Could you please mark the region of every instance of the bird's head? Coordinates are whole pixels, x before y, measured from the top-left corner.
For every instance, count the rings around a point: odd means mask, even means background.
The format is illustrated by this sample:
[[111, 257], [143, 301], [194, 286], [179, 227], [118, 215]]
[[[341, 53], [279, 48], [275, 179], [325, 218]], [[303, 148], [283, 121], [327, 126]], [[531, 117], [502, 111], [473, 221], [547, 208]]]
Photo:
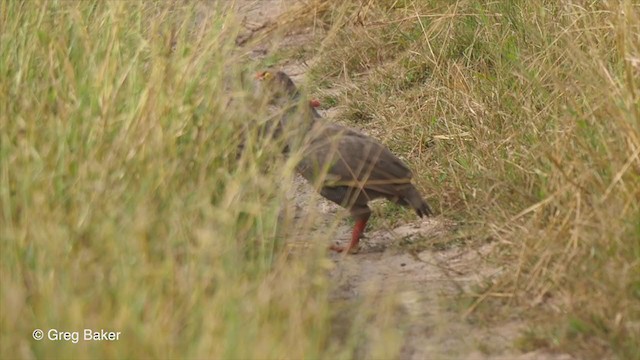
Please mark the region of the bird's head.
[[[296, 101], [300, 98], [300, 92], [290, 77], [285, 73], [281, 71], [261, 71], [256, 74], [256, 79], [258, 80], [263, 91], [268, 93], [271, 98], [271, 103], [278, 103]], [[316, 99], [309, 100], [309, 105], [314, 108], [319, 107], [321, 103]]]

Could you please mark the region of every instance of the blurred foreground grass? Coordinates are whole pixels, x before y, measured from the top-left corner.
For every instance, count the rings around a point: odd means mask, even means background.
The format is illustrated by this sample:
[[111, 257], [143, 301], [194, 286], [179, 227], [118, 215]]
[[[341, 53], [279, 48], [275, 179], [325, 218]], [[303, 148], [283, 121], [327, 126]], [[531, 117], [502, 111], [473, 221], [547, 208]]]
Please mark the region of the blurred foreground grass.
[[[226, 3], [97, 1], [3, 1], [0, 10], [0, 229], [0, 358], [312, 358], [350, 354], [349, 329], [343, 339], [330, 339], [331, 318], [326, 273], [330, 265], [323, 254], [330, 231], [316, 241], [308, 235], [309, 251], [292, 251], [283, 245], [288, 233], [284, 200], [294, 164], [282, 162], [277, 147], [249, 135], [247, 123], [260, 120], [263, 108], [252, 97], [241, 60], [234, 52], [237, 24]], [[104, 329], [123, 332], [119, 341], [69, 343], [31, 339], [35, 328], [75, 331]], [[246, 140], [243, 155], [236, 161], [238, 144]]]

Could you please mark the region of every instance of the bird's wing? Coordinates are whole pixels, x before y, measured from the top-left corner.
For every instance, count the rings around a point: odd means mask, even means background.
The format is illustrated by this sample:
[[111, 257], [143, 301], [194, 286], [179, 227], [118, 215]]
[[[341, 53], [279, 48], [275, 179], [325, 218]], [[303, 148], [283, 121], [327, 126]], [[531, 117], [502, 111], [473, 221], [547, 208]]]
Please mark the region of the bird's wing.
[[384, 193], [392, 194], [393, 184], [405, 184], [411, 181], [412, 174], [408, 167], [387, 148], [376, 140], [352, 129], [335, 124], [326, 124], [322, 131], [314, 137], [305, 155], [302, 166], [307, 171], [302, 171], [304, 176], [313, 178], [324, 173], [323, 186], [346, 186], [365, 189], [369, 189]]

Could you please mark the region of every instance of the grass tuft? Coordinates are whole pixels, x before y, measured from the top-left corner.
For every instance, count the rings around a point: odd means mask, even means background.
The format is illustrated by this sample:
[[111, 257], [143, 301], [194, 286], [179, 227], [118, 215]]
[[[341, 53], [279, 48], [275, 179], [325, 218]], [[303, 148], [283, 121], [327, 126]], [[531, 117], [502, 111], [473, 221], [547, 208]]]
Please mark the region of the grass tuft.
[[336, 97], [338, 105], [346, 107], [340, 118], [382, 139], [395, 153], [406, 154], [421, 186], [440, 212], [468, 224], [477, 234], [478, 242], [488, 237], [499, 243], [492, 256], [510, 267], [491, 290], [512, 295], [507, 302], [496, 302], [495, 306], [509, 306], [513, 314], [527, 309], [538, 314], [531, 320], [538, 329], [527, 343], [596, 357], [611, 353], [623, 358], [633, 358], [639, 353], [640, 331], [636, 319], [640, 317], [637, 286], [640, 275], [640, 74], [640, 8], [632, 1], [609, 3], [571, 1], [556, 4], [544, 1], [483, 2], [479, 1], [397, 1], [344, 5], [347, 10], [342, 30], [329, 40], [323, 39], [311, 77], [324, 81], [333, 78], [337, 88], [346, 89]]

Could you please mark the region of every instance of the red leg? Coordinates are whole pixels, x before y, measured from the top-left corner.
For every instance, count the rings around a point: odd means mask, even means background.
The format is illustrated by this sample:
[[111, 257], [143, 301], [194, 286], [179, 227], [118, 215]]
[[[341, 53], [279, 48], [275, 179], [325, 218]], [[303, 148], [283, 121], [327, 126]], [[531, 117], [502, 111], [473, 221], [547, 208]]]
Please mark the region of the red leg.
[[337, 252], [346, 252], [353, 253], [357, 252], [358, 248], [359, 241], [366, 226], [369, 217], [368, 213], [366, 217], [357, 219], [352, 232], [352, 236], [351, 241], [347, 247], [335, 245], [331, 245], [330, 249]]

